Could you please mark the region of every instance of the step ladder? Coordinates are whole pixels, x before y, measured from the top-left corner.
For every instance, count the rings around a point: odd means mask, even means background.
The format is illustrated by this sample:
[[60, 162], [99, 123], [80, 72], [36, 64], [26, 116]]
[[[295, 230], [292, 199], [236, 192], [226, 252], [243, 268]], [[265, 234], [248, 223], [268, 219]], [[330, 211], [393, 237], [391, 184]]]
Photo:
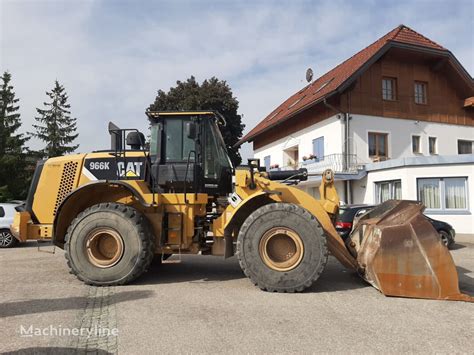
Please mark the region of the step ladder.
[[[164, 259], [164, 253], [161, 254], [161, 260], [162, 264], [166, 264], [181, 263], [182, 259], [181, 258], [181, 248], [183, 244], [184, 232], [183, 233], [184, 225], [184, 213], [180, 212], [165, 212], [166, 223], [163, 229], [163, 236], [162, 245], [170, 247], [174, 249], [178, 248], [178, 259], [174, 259], [170, 260], [168, 259]], [[165, 243], [168, 238], [170, 232], [176, 232], [179, 237], [179, 244]], [[177, 216], [179, 219], [179, 223], [175, 224], [171, 227], [169, 226], [170, 216]]]

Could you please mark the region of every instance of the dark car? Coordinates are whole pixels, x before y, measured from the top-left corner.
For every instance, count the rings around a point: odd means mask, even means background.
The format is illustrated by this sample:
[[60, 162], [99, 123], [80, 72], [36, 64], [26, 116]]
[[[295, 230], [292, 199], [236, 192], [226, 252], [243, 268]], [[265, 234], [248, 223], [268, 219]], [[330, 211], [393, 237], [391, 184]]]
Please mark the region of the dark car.
[[[356, 204], [352, 205], [345, 205], [340, 207], [339, 212], [335, 227], [340, 236], [345, 240], [349, 235], [352, 229], [354, 218], [363, 214], [375, 207], [374, 205], [360, 204]], [[426, 216], [427, 220], [432, 224], [439, 234], [441, 239], [446, 246], [450, 248], [454, 245], [455, 239], [455, 229], [448, 223], [430, 218]]]
[[438, 220], [436, 220], [426, 216], [426, 218], [430, 221], [433, 226], [438, 232], [444, 244], [449, 248], [450, 248], [454, 245], [455, 241], [455, 231], [453, 227], [449, 224], [445, 222]]
[[339, 210], [339, 214], [335, 226], [336, 230], [339, 234], [344, 240], [348, 237], [352, 229], [353, 225], [353, 221], [356, 216], [360, 216], [374, 207], [374, 205], [360, 204], [354, 204], [350, 205], [346, 205], [340, 206]]

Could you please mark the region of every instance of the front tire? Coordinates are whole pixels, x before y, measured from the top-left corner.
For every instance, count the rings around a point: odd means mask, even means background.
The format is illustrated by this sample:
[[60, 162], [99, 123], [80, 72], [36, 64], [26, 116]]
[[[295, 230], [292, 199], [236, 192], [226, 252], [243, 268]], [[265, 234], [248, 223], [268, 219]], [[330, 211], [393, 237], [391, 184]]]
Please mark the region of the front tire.
[[11, 234], [10, 230], [6, 229], [1, 229], [0, 232], [0, 248], [11, 248], [15, 247], [18, 243], [18, 240]]
[[67, 261], [72, 273], [76, 275], [80, 280], [90, 285], [100, 286], [121, 285], [126, 284], [136, 279], [147, 270], [154, 256], [154, 246], [155, 240], [149, 222], [140, 212], [133, 208], [119, 203], [102, 203], [91, 207], [80, 213], [70, 226], [66, 235], [65, 254]]
[[256, 210], [246, 219], [240, 230], [237, 242], [237, 256], [241, 267], [246, 276], [250, 278], [253, 283], [263, 290], [273, 292], [299, 292], [309, 287], [318, 279], [326, 264], [328, 254], [325, 235], [316, 218], [306, 210], [294, 204], [282, 203], [271, 203]]

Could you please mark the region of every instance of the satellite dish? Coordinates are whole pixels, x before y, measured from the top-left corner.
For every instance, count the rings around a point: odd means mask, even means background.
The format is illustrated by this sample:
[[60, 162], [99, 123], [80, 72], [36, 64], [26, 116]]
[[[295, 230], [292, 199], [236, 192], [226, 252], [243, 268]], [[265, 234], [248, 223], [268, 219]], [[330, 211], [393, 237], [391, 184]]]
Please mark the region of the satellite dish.
[[306, 72], [306, 78], [307, 82], [311, 82], [313, 78], [313, 70], [310, 68], [308, 68]]

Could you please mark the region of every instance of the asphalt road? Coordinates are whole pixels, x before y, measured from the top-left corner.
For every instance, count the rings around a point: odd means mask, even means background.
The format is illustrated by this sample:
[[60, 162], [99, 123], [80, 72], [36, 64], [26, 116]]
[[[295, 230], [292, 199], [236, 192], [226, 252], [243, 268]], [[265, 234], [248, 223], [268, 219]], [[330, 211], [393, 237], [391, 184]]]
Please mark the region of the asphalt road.
[[[387, 353], [413, 352], [420, 353], [469, 353], [473, 350], [474, 304], [440, 301], [393, 298], [386, 297], [331, 259], [322, 276], [309, 291], [299, 294], [273, 294], [260, 291], [245, 278], [234, 258], [226, 261], [213, 256], [186, 256], [181, 262], [162, 265], [154, 264], [152, 270], [130, 286], [99, 288], [85, 286], [68, 273], [62, 251], [57, 249], [54, 255], [36, 251], [36, 243], [30, 243], [15, 249], [0, 250], [0, 352], [12, 352], [18, 354], [112, 353], [133, 354], [174, 353], [368, 353], [380, 352]], [[474, 244], [464, 243], [456, 246], [452, 253], [458, 268], [461, 290], [474, 296]], [[93, 334], [68, 334], [74, 331], [94, 330]]]

